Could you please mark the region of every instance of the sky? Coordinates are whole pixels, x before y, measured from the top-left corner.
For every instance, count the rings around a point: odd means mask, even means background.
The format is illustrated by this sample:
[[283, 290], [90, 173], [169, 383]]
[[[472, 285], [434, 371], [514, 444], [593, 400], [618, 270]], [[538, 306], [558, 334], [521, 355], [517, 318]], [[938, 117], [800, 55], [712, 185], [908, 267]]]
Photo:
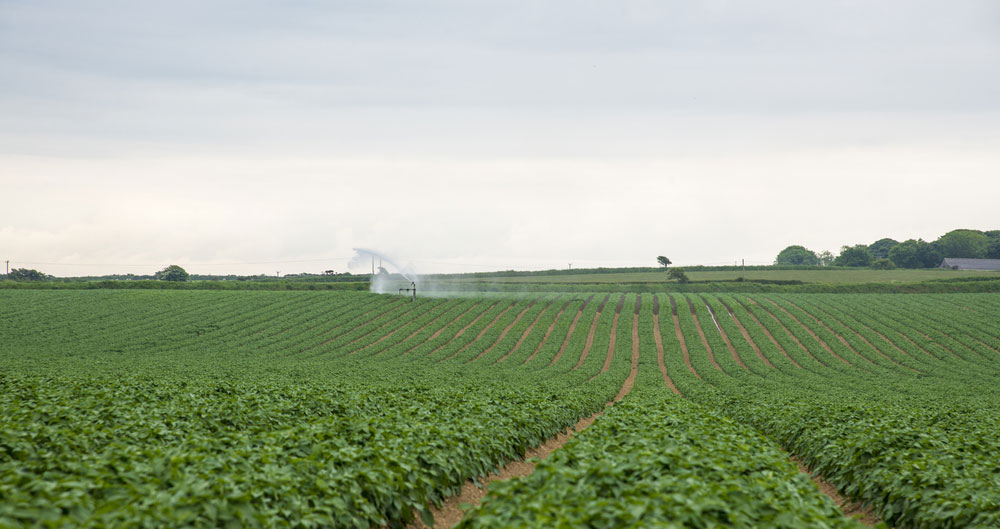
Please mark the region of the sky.
[[463, 1], [95, 1], [0, 0], [0, 260], [59, 276], [123, 273], [150, 274], [172, 263], [202, 275], [366, 271], [348, 266], [356, 247], [375, 249], [422, 272], [656, 265], [655, 256], [666, 255], [676, 264], [770, 264], [782, 248], [797, 243], [819, 252], [889, 237], [933, 239], [954, 228], [1000, 229], [1000, 4], [992, 1], [541, 1], [533, 2]]

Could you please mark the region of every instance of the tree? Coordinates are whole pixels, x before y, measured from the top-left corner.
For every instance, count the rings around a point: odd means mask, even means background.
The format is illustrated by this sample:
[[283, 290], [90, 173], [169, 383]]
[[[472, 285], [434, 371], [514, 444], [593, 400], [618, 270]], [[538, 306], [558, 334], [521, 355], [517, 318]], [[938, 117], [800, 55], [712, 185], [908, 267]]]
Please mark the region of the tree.
[[931, 268], [939, 266], [943, 258], [940, 252], [931, 244], [926, 242], [921, 239], [909, 239], [892, 248], [889, 254], [889, 258], [897, 267], [904, 268]]
[[995, 239], [991, 239], [989, 244], [987, 247], [984, 257], [991, 259], [1000, 259], [1000, 237]]
[[824, 250], [817, 255], [820, 265], [825, 266], [831, 266], [834, 262], [835, 258], [831, 252], [827, 250]]
[[682, 268], [673, 268], [668, 271], [668, 279], [676, 280], [680, 283], [688, 283], [689, 279], [686, 275]]
[[899, 244], [899, 242], [890, 238], [884, 238], [875, 242], [868, 246], [868, 252], [875, 260], [888, 258], [889, 253], [893, 247]]
[[657, 262], [666, 269], [670, 264], [672, 264], [670, 259], [664, 256], [658, 256], [657, 258]]
[[787, 247], [778, 254], [776, 258], [775, 264], [780, 265], [819, 265], [819, 259], [815, 253], [798, 244]]
[[181, 282], [189, 280], [189, 274], [181, 267], [177, 265], [171, 265], [156, 273], [156, 279], [167, 281], [176, 281]]
[[23, 268], [16, 268], [11, 270], [7, 276], [7, 279], [15, 281], [42, 281], [48, 279], [48, 276], [36, 270]]
[[862, 244], [852, 246], [846, 246], [842, 247], [840, 255], [838, 255], [834, 262], [835, 266], [856, 267], [865, 267], [871, 265], [872, 258], [868, 251], [867, 246]]
[[896, 266], [890, 259], [886, 258], [881, 258], [873, 261], [871, 265], [873, 269], [884, 270], [891, 270], [896, 268]]
[[949, 232], [941, 236], [934, 244], [944, 257], [949, 258], [982, 258], [986, 255], [987, 248], [990, 242], [990, 237], [978, 230], [958, 229]]

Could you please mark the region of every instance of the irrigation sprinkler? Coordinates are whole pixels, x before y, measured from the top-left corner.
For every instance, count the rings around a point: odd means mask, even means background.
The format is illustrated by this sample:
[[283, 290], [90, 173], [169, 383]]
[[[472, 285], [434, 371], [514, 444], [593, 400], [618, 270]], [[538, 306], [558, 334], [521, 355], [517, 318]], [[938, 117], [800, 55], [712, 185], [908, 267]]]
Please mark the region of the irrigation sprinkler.
[[410, 302], [415, 301], [417, 288], [416, 290], [416, 287], [415, 282], [411, 282], [411, 288], [401, 288], [399, 289], [399, 293], [401, 296], [403, 292], [408, 292], [406, 293], [412, 292], [412, 297]]

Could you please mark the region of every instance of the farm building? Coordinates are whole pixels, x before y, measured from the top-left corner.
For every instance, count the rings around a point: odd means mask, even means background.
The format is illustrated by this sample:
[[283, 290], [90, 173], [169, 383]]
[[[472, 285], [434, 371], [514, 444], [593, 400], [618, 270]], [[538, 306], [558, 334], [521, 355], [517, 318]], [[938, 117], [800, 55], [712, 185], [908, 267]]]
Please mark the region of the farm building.
[[941, 268], [965, 270], [1000, 271], [1000, 259], [985, 259], [963, 258], [945, 258], [941, 264]]

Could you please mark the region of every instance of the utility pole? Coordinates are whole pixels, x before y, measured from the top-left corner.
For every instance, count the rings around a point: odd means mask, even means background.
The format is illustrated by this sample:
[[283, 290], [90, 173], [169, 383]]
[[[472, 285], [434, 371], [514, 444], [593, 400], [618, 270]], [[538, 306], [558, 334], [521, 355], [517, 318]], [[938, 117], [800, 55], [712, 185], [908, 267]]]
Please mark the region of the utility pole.
[[9, 260], [6, 260], [5, 262], [6, 266], [6, 270], [5, 275], [9, 275]]
[[572, 263], [569, 263], [569, 268], [571, 271], [572, 267]]
[[742, 277], [745, 282], [745, 258], [744, 258], [740, 261], [742, 261]]

